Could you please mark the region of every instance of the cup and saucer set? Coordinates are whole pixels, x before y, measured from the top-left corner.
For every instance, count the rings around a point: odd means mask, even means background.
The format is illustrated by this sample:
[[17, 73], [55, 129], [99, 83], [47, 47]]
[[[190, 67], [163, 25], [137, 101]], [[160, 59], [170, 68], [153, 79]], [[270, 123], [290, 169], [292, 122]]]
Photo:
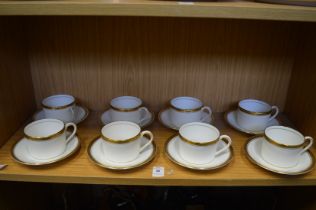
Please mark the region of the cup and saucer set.
[[202, 101], [196, 98], [190, 97], [177, 97], [172, 99], [169, 103], [169, 107], [159, 112], [158, 116], [159, 120], [165, 127], [178, 131], [183, 124], [193, 122], [201, 122], [211, 124], [213, 120], [211, 108], [203, 105]]
[[81, 105], [76, 104], [76, 101], [74, 97], [70, 95], [64, 95], [60, 94], [62, 95], [53, 95], [48, 97], [41, 101], [42, 110], [37, 111], [33, 116], [33, 119], [36, 120], [45, 119], [49, 118], [58, 119], [66, 123], [71, 122], [77, 124], [85, 120], [89, 114], [89, 110], [85, 107]]
[[[86, 108], [77, 105], [74, 97], [70, 95], [54, 95], [46, 98], [42, 101], [42, 110], [36, 113], [33, 117], [35, 121], [27, 125], [24, 129], [24, 137], [15, 143], [11, 151], [12, 157], [18, 162], [22, 164], [36, 166], [52, 164], [67, 158], [76, 152], [80, 147], [80, 142], [78, 137], [76, 134], [77, 128], [76, 124], [84, 120], [88, 116], [89, 112]], [[67, 131], [69, 127], [73, 127], [72, 132]]]
[[101, 116], [101, 121], [104, 125], [117, 121], [125, 121], [125, 120], [136, 123], [137, 124], [142, 128], [149, 126], [154, 120], [155, 116], [152, 112], [150, 112], [144, 105], [143, 107], [143, 103], [141, 99], [133, 96], [121, 96], [111, 100], [110, 105], [110, 109], [106, 110]]
[[226, 135], [221, 135], [218, 129], [210, 124], [198, 122], [194, 122], [190, 123], [187, 123], [181, 126], [177, 134], [169, 138], [165, 144], [165, 154], [170, 160], [176, 164], [189, 169], [198, 170], [212, 170], [224, 167], [230, 163], [233, 157], [233, 150], [231, 146], [232, 142], [231, 138]]
[[241, 100], [238, 104], [238, 109], [230, 111], [225, 114], [225, 119], [230, 126], [239, 131], [248, 134], [255, 134], [253, 135], [263, 134], [266, 128], [272, 126], [280, 125], [279, 121], [276, 118], [279, 112], [278, 106], [272, 106], [267, 103], [263, 101], [252, 99]]
[[244, 148], [246, 155], [251, 162], [260, 167], [272, 172], [280, 174], [291, 175], [298, 175], [305, 174], [309, 172], [314, 168], [315, 160], [314, 156], [309, 150], [313, 143], [313, 138], [308, 136], [304, 137], [301, 133], [291, 128], [283, 126], [272, 126], [265, 129], [264, 135], [258, 136], [253, 137], [249, 139]]
[[125, 121], [116, 121], [107, 124], [102, 128], [101, 132], [101, 136], [96, 138], [90, 143], [87, 151], [90, 158], [92, 162], [99, 166], [107, 169], [118, 170], [124, 170], [131, 169], [139, 167], [148, 163], [155, 157], [157, 149], [156, 150], [156, 145], [153, 140], [154, 140], [154, 136], [149, 130], [141, 131], [141, 127], [137, 124], [133, 122]]

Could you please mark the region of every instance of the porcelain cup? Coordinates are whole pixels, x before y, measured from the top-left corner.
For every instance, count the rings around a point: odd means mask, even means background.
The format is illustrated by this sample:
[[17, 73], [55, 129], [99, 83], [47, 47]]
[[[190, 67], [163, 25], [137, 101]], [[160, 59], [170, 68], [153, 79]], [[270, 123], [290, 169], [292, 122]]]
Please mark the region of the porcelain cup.
[[144, 121], [145, 121], [149, 113], [148, 109], [146, 107], [142, 106], [142, 100], [139, 98], [132, 96], [121, 96], [111, 100], [110, 107], [111, 105], [110, 116], [113, 122], [114, 121], [128, 121], [140, 124]]
[[265, 102], [259, 100], [251, 99], [246, 99], [239, 102], [237, 112], [237, 123], [243, 128], [247, 130], [254, 131], [262, 131], [267, 127], [268, 123], [278, 115], [279, 111], [278, 107], [276, 106], [272, 106]]
[[[172, 124], [178, 127], [180, 127], [184, 124], [192, 122], [204, 122], [205, 120], [210, 118], [212, 114], [212, 112], [211, 108], [207, 106], [203, 106], [203, 103], [199, 99], [191, 97], [185, 97], [179, 97], [173, 98], [170, 102], [170, 119]], [[202, 113], [207, 111], [208, 115], [203, 118], [202, 117]]]
[[[24, 135], [28, 142], [27, 146], [27, 150], [31, 156], [37, 159], [48, 159], [56, 157], [60, 155], [64, 152], [69, 141], [75, 136], [77, 129], [76, 125], [73, 123], [69, 123], [65, 124], [61, 121], [56, 119], [43, 119], [41, 120], [35, 121], [27, 125], [24, 129]], [[69, 127], [73, 127], [72, 133], [67, 137], [66, 131]]]
[[73, 122], [75, 118], [75, 99], [73, 96], [69, 95], [59, 94], [61, 95], [53, 95], [46, 98], [42, 100], [42, 107], [44, 111], [46, 119], [47, 118], [54, 119], [58, 119], [64, 122]]
[[[132, 161], [138, 157], [140, 153], [152, 143], [153, 139], [153, 134], [149, 131], [142, 131], [138, 124], [132, 122], [124, 121], [118, 121], [107, 124], [103, 127], [101, 131], [102, 135], [101, 134], [102, 140], [103, 138], [101, 151], [103, 151], [103, 155], [110, 161], [123, 163]], [[149, 136], [149, 141], [144, 145], [142, 145], [142, 140], [143, 136]]]
[[[203, 164], [211, 162], [216, 156], [229, 149], [230, 145], [231, 145], [232, 141], [230, 137], [226, 135], [220, 135], [219, 130], [215, 127], [209, 124], [196, 122], [185, 124], [179, 128], [179, 136], [180, 140], [178, 145], [179, 155], [186, 161], [193, 164]], [[227, 142], [226, 146], [219, 150], [218, 149], [219, 141], [226, 138]]]
[[291, 128], [282, 126], [272, 126], [265, 129], [264, 139], [266, 140], [262, 141], [261, 151], [261, 155], [263, 159], [269, 163], [278, 167], [287, 168], [293, 167], [297, 165], [299, 160], [300, 156], [305, 152], [312, 146], [313, 142], [313, 138], [308, 136], [304, 137], [301, 133]]

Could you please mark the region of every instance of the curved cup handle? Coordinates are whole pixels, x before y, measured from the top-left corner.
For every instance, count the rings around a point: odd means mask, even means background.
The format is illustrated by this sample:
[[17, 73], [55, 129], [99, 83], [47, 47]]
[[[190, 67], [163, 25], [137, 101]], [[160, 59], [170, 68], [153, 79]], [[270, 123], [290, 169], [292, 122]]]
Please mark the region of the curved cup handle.
[[73, 140], [71, 139], [75, 136], [77, 129], [77, 128], [76, 124], [72, 123], [67, 123], [65, 126], [66, 130], [65, 128], [66, 132], [71, 125], [73, 127], [73, 131], [66, 139], [66, 144], [68, 144], [70, 140]]
[[207, 119], [211, 119], [212, 121], [212, 111], [210, 107], [206, 106], [205, 106], [200, 109], [204, 112], [206, 112], [209, 114], [207, 115], [201, 119], [201, 122], [208, 122]]
[[137, 110], [139, 111], [141, 115], [141, 120], [140, 118], [139, 124], [142, 125], [142, 123], [148, 118], [146, 118], [148, 114], [150, 114], [149, 110], [145, 107], [141, 107]]
[[149, 142], [148, 142], [143, 146], [141, 147], [139, 153], [140, 153], [147, 147], [151, 144], [154, 138], [153, 134], [152, 133], [152, 132], [145, 130], [147, 131], [142, 131], [141, 134], [141, 138], [146, 135], [148, 135], [150, 139]]
[[215, 157], [216, 156], [223, 152], [224, 151], [226, 151], [231, 146], [232, 142], [231, 138], [229, 136], [225, 135], [221, 135], [219, 138], [221, 139], [219, 140], [226, 139], [228, 142], [225, 147], [224, 147], [215, 153]]
[[303, 150], [299, 152], [299, 155], [301, 155], [309, 149], [313, 144], [313, 138], [309, 136], [306, 136], [305, 138], [304, 136], [305, 142], [309, 141], [309, 143], [306, 147], [305, 146]]
[[272, 110], [274, 110], [274, 114], [269, 118], [269, 122], [270, 121], [275, 118], [276, 118], [279, 112], [279, 110], [277, 106], [272, 106]]
[[72, 121], [74, 121], [76, 116], [76, 113], [75, 106], [74, 106], [70, 108], [71, 114], [72, 112]]

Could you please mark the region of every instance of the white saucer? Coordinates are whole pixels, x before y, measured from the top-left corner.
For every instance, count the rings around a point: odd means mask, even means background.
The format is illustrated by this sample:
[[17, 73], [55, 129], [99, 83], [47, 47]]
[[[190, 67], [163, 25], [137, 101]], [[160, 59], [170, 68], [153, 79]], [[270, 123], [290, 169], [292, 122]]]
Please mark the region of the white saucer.
[[[106, 156], [102, 154], [101, 147], [102, 140], [101, 137], [98, 137], [90, 143], [90, 144], [87, 151], [90, 158], [94, 163], [104, 168], [116, 170], [125, 170], [139, 167], [146, 164], [152, 160], [155, 157], [156, 153], [156, 146], [154, 142], [143, 151], [140, 154], [135, 160], [128, 162], [124, 163], [114, 162], [110, 160], [108, 160]], [[142, 142], [143, 140], [143, 145], [150, 140], [144, 137], [143, 136]]]
[[264, 137], [260, 136], [250, 138], [246, 144], [245, 145], [245, 149], [246, 155], [251, 162], [269, 171], [271, 171], [280, 174], [293, 175], [297, 175], [304, 174], [309, 172], [313, 169], [314, 165], [315, 162], [314, 157], [311, 152], [305, 152], [301, 157], [298, 164], [295, 166], [290, 168], [286, 168], [278, 167], [267, 162], [261, 157], [261, 152], [260, 152], [262, 141], [264, 141]]
[[[173, 135], [175, 136], [170, 137], [166, 143], [165, 146], [165, 150], [166, 154], [171, 161], [177, 164], [186, 168], [197, 170], [211, 170], [220, 168], [225, 166], [231, 162], [233, 155], [233, 151], [231, 146], [230, 149], [223, 152], [217, 156], [216, 155], [215, 159], [205, 164], [193, 164], [186, 161], [182, 159], [178, 153], [178, 141], [180, 141], [179, 136], [177, 135]], [[222, 140], [218, 143], [220, 144], [218, 149], [220, 149], [224, 147], [226, 143], [226, 142]]]
[[[81, 122], [86, 119], [89, 113], [89, 110], [86, 108], [82, 106], [76, 105], [75, 108], [75, 113], [76, 117], [75, 118], [74, 123], [77, 124]], [[43, 110], [40, 110], [38, 111], [33, 115], [33, 119], [36, 120], [38, 120], [45, 119], [45, 115]]]
[[[176, 130], [178, 131], [180, 127], [177, 126], [172, 124], [170, 120], [169, 113], [170, 108], [166, 108], [168, 109], [165, 109], [159, 112], [158, 118], [161, 123], [165, 126], [171, 129]], [[202, 122], [212, 124], [213, 119], [213, 115], [210, 116], [212, 117], [210, 117], [204, 121]], [[203, 118], [208, 115], [206, 112], [202, 112], [202, 118]]]
[[[259, 134], [263, 134], [264, 132], [264, 130], [257, 131], [253, 131], [245, 129], [239, 126], [237, 122], [237, 114], [236, 110], [232, 110], [234, 111], [230, 111], [225, 114], [225, 119], [227, 123], [235, 129], [239, 131], [244, 133], [257, 135]], [[276, 119], [272, 119], [268, 124], [266, 127], [274, 126], [279, 125], [280, 125], [279, 121]]]
[[[154, 120], [155, 117], [153, 113], [149, 112], [145, 119], [139, 126], [142, 128], [149, 126]], [[105, 125], [109, 123], [113, 122], [110, 116], [110, 109], [106, 110], [101, 116], [101, 122]]]
[[66, 149], [64, 153], [56, 157], [48, 159], [42, 160], [37, 159], [32, 157], [29, 153], [26, 148], [27, 143], [28, 145], [28, 141], [24, 138], [23, 138], [13, 145], [11, 152], [11, 154], [15, 161], [16, 161], [22, 164], [27, 165], [35, 166], [48, 165], [65, 159], [69, 157], [77, 151], [80, 147], [80, 142], [77, 136], [75, 136], [67, 145]]

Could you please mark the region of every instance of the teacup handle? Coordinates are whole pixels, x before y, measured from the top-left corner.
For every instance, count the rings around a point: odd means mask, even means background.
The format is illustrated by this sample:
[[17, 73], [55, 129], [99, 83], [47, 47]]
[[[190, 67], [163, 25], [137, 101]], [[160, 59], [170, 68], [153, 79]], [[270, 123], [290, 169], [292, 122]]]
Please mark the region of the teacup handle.
[[270, 121], [275, 118], [276, 118], [279, 112], [279, 110], [277, 106], [272, 106], [272, 110], [274, 110], [274, 114], [269, 118], [269, 122]]
[[201, 121], [201, 122], [205, 122], [208, 118], [212, 118], [212, 111], [210, 107], [206, 106], [205, 106], [201, 108], [202, 112], [208, 112], [208, 115], [202, 118]]
[[225, 139], [228, 141], [228, 142], [225, 147], [216, 152], [215, 155], [216, 157], [218, 155], [229, 148], [231, 146], [232, 142], [231, 138], [229, 136], [225, 135], [221, 135], [219, 138], [220, 140]]
[[70, 110], [72, 114], [72, 121], [74, 121], [75, 117], [75, 107], [74, 106], [70, 108]]
[[139, 153], [141, 153], [145, 148], [151, 144], [154, 138], [153, 134], [152, 133], [152, 132], [145, 130], [147, 131], [142, 131], [141, 134], [141, 138], [146, 135], [148, 135], [150, 138], [149, 142], [148, 142], [143, 146], [141, 147]]
[[147, 113], [148, 115], [150, 113], [148, 109], [145, 107], [141, 107], [137, 110], [140, 112], [141, 112], [141, 116], [142, 116], [140, 120], [139, 124], [142, 124], [144, 120], [146, 120]]
[[66, 144], [70, 143], [69, 142], [74, 136], [76, 134], [77, 128], [76, 124], [72, 123], [67, 123], [65, 126], [65, 128], [66, 132], [71, 125], [74, 129], [73, 130], [73, 131], [70, 136], [68, 136], [66, 140]]
[[305, 152], [312, 146], [313, 142], [313, 138], [309, 136], [306, 136], [305, 138], [304, 136], [305, 142], [309, 141], [309, 144], [305, 147], [304, 148], [302, 151], [300, 151], [299, 155], [303, 154]]

